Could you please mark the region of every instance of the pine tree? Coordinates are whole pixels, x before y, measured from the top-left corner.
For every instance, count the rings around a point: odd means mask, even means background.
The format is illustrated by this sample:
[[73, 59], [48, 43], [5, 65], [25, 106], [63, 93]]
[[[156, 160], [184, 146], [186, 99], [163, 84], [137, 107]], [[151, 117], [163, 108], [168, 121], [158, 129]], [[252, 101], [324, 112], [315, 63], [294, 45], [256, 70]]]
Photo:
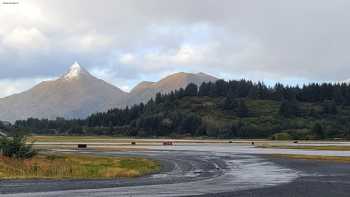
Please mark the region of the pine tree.
[[333, 93], [332, 97], [333, 99], [336, 103], [337, 104], [339, 105], [344, 104], [345, 100], [344, 95], [343, 97], [342, 91], [340, 87], [336, 86], [335, 88], [334, 86]]
[[157, 93], [156, 95], [155, 102], [157, 104], [161, 103], [162, 101], [162, 97], [161, 93]]
[[227, 82], [223, 80], [217, 80], [215, 83], [215, 89], [214, 93], [215, 91], [215, 96], [219, 97], [222, 96], [226, 96], [227, 94]]
[[313, 127], [311, 131], [316, 137], [320, 139], [324, 139], [325, 138], [325, 134], [321, 124], [320, 123], [316, 123]]
[[185, 95], [188, 96], [197, 96], [198, 94], [198, 86], [196, 84], [192, 83], [191, 83], [186, 87], [185, 91]]
[[201, 84], [199, 88], [198, 95], [201, 96], [210, 96], [210, 87], [209, 83], [211, 82], [207, 83], [205, 82]]
[[225, 98], [224, 105], [224, 109], [227, 110], [233, 110], [237, 108], [238, 107], [238, 103], [235, 98], [236, 98], [236, 95], [232, 89], [229, 89], [227, 96]]
[[249, 113], [248, 107], [247, 107], [245, 102], [242, 98], [239, 103], [237, 111], [237, 115], [240, 117], [247, 117]]
[[336, 102], [333, 100], [329, 101], [328, 99], [328, 101], [324, 101], [322, 104], [322, 109], [323, 113], [328, 114], [337, 114], [337, 109]]
[[285, 117], [289, 117], [298, 116], [299, 114], [299, 110], [298, 103], [295, 101], [284, 100], [284, 102], [283, 100], [280, 106], [279, 113], [280, 114]]

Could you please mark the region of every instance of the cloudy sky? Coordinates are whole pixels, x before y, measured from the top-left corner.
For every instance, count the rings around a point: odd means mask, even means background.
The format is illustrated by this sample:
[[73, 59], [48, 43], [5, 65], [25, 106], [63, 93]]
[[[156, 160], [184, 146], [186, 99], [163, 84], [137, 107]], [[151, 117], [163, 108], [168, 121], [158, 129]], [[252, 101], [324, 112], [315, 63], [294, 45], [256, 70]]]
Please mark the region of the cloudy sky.
[[279, 81], [290, 84], [303, 83], [314, 81], [341, 81], [350, 78], [350, 1], [332, 0], [291, 0], [287, 1], [271, 0], [118, 0], [111, 1], [85, 0], [68, 1], [63, 0], [41, 1], [22, 0], [0, 1], [0, 97], [25, 90], [43, 80], [52, 79], [63, 74], [73, 62], [77, 61], [95, 75], [124, 89], [128, 90], [142, 80], [157, 80], [166, 75], [177, 71], [196, 72], [204, 72], [226, 79], [248, 78], [254, 80], [262, 80], [269, 84]]

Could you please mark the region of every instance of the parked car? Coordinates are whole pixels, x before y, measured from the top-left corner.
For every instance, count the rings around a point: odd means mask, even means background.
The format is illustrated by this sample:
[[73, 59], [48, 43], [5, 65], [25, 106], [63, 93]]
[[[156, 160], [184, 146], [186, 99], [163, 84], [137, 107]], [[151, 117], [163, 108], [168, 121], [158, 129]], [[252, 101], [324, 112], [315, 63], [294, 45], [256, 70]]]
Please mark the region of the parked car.
[[173, 145], [173, 142], [169, 141], [165, 141], [167, 142], [163, 142], [164, 147], [165, 146], [169, 146]]

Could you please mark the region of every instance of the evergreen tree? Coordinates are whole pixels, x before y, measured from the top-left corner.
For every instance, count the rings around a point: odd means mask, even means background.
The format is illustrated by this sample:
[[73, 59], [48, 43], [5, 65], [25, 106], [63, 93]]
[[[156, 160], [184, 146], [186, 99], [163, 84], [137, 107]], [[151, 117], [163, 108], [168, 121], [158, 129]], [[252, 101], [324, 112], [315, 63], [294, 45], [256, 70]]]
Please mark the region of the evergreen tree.
[[191, 133], [189, 134], [194, 135], [201, 124], [201, 119], [195, 114], [191, 113], [189, 114], [184, 116], [183, 120], [181, 124], [181, 131], [184, 133]]
[[201, 84], [199, 88], [198, 95], [199, 96], [210, 96], [210, 87], [209, 83], [204, 82], [204, 83]]
[[280, 106], [279, 113], [280, 114], [285, 117], [289, 117], [298, 116], [299, 114], [299, 110], [298, 103], [295, 101], [284, 100], [284, 102], [283, 100]]
[[273, 92], [271, 96], [271, 99], [278, 101], [282, 101], [284, 98], [284, 86], [282, 84], [278, 83], [277, 83], [274, 88]]
[[329, 101], [331, 100], [326, 100], [328, 101], [324, 101], [322, 104], [322, 112], [326, 114], [337, 114], [337, 109], [336, 102], [333, 100]]
[[226, 96], [227, 94], [227, 88], [228, 90], [227, 86], [228, 88], [226, 81], [222, 80], [218, 80], [215, 82], [215, 86], [214, 86], [215, 88], [214, 93], [215, 91], [215, 96], [219, 96], [218, 97], [222, 96]]
[[248, 96], [250, 99], [259, 99], [258, 90], [259, 89], [255, 86], [254, 86], [252, 87], [251, 87], [249, 91]]
[[345, 103], [345, 99], [344, 97], [340, 86], [337, 86], [333, 88], [333, 93], [332, 97], [336, 104], [340, 105]]
[[191, 83], [186, 87], [185, 91], [185, 95], [188, 96], [197, 96], [198, 94], [198, 86], [195, 84]]
[[[203, 83], [199, 88], [194, 84], [190, 84], [186, 87], [163, 95], [159, 93], [147, 103], [143, 103], [121, 109], [111, 109], [106, 112], [91, 114], [87, 119], [79, 120], [67, 120], [61, 117], [54, 120], [32, 118], [17, 121], [9, 129], [33, 132], [40, 134], [100, 134], [143, 135], [141, 136], [180, 134], [186, 132], [197, 135], [209, 134], [214, 137], [219, 136], [234, 136], [231, 130], [237, 130], [237, 137], [265, 137], [284, 130], [297, 128], [304, 131], [309, 128], [310, 121], [316, 118], [322, 118], [329, 123], [327, 137], [346, 137], [347, 127], [348, 107], [340, 108], [339, 105], [350, 106], [350, 85], [345, 83], [340, 84], [318, 83], [311, 84], [300, 87], [284, 86], [278, 83], [272, 88], [260, 83], [256, 84], [249, 80], [231, 81], [218, 80], [220, 81]], [[241, 126], [237, 125], [237, 129], [230, 129], [230, 124], [239, 117], [246, 117], [250, 114], [245, 102], [249, 97], [257, 117], [264, 114], [265, 107], [270, 107], [271, 116], [272, 120], [268, 120], [262, 124], [256, 121], [241, 121]], [[205, 122], [198, 125], [196, 119], [188, 115], [190, 112], [200, 120], [206, 117], [210, 118], [211, 125]], [[293, 119], [280, 119], [279, 115], [286, 117], [298, 116], [303, 120], [297, 122]], [[279, 114], [274, 114], [276, 101], [282, 101], [280, 105]], [[194, 100], [182, 98], [186, 96], [194, 96], [203, 97]], [[302, 138], [307, 136], [306, 132], [301, 132], [295, 135]], [[230, 116], [216, 116], [223, 113], [229, 112]], [[308, 107], [307, 113], [301, 113], [304, 107]], [[299, 107], [299, 102], [303, 102], [303, 108]], [[265, 106], [257, 106], [260, 102]], [[267, 102], [259, 100], [273, 100]], [[202, 98], [207, 96], [211, 98]]]
[[238, 103], [236, 99], [235, 100], [236, 95], [232, 89], [229, 89], [227, 96], [225, 97], [224, 104], [224, 109], [227, 110], [233, 110], [237, 108], [238, 107]]
[[155, 103], [158, 104], [162, 102], [162, 97], [161, 93], [157, 93], [155, 99]]
[[238, 137], [239, 130], [238, 125], [234, 124], [232, 124], [230, 130], [230, 132], [229, 137], [234, 138]]
[[313, 127], [311, 131], [316, 137], [320, 139], [324, 139], [325, 138], [325, 134], [321, 124], [320, 123], [316, 123]]
[[248, 107], [247, 107], [245, 102], [242, 98], [239, 102], [238, 108], [237, 111], [237, 115], [240, 117], [247, 117], [249, 113]]

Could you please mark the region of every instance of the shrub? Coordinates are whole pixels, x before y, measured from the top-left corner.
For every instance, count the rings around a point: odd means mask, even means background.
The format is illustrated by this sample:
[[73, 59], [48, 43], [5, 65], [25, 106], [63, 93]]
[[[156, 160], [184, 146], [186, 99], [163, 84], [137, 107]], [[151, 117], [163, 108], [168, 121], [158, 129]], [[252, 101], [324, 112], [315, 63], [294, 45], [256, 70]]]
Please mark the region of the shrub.
[[311, 132], [314, 136], [315, 134], [315, 138], [318, 139], [324, 139], [325, 137], [325, 133], [323, 128], [321, 124], [319, 123], [315, 123], [315, 124], [312, 129]]
[[279, 111], [279, 114], [285, 117], [294, 117], [299, 115], [300, 110], [298, 104], [294, 99], [294, 101], [284, 100], [281, 104]]
[[237, 111], [237, 115], [240, 117], [247, 117], [249, 114], [249, 110], [244, 100], [240, 100]]
[[306, 128], [301, 128], [303, 129], [288, 129], [283, 131], [283, 133], [287, 133], [291, 136], [291, 140], [308, 140], [310, 137], [310, 130]]
[[33, 149], [32, 144], [27, 145], [26, 143], [26, 139], [27, 139], [25, 135], [17, 134], [12, 137], [2, 137], [0, 140], [0, 151], [2, 155], [7, 157], [19, 159], [26, 159], [31, 158], [36, 155], [36, 151]]
[[271, 138], [273, 139], [271, 140], [291, 140], [291, 136], [287, 133], [281, 132], [283, 133], [278, 133], [274, 134]]

